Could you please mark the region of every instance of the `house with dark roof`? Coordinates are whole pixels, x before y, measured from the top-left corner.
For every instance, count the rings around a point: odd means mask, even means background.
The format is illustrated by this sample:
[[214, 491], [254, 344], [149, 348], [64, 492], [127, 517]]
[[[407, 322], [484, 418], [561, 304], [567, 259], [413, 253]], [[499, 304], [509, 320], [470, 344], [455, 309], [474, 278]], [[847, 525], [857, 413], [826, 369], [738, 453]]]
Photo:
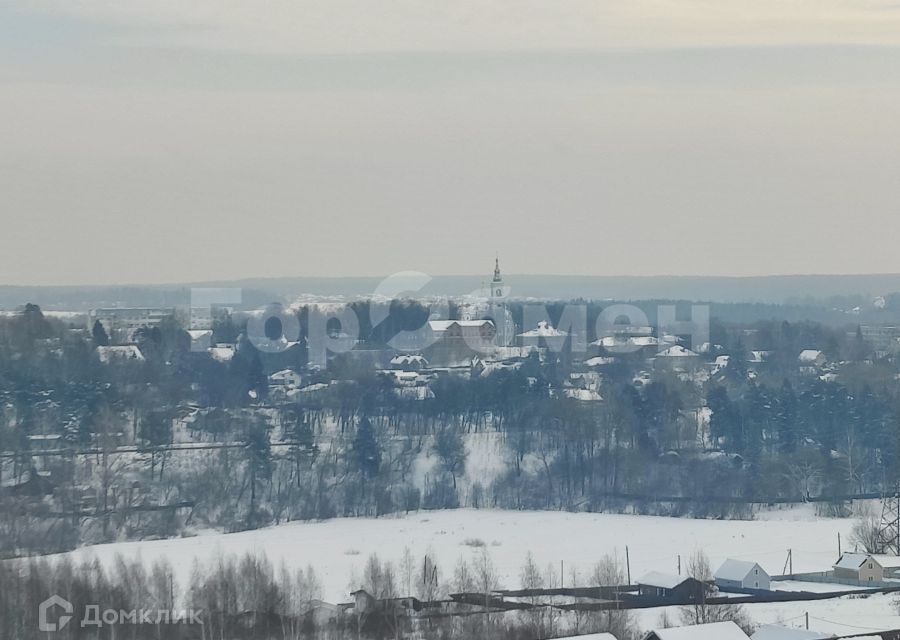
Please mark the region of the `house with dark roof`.
[[640, 596], [646, 596], [676, 600], [680, 602], [693, 602], [702, 600], [707, 588], [704, 583], [691, 577], [686, 577], [656, 572], [650, 572], [637, 580]]

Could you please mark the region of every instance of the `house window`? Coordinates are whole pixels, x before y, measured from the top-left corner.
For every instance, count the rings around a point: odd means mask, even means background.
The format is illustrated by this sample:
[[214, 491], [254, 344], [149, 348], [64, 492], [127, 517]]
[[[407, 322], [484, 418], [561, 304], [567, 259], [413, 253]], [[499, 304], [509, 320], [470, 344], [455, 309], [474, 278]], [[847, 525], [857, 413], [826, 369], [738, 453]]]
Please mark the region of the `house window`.
[[870, 570], [873, 569], [873, 564], [871, 563], [869, 563], [868, 567]]

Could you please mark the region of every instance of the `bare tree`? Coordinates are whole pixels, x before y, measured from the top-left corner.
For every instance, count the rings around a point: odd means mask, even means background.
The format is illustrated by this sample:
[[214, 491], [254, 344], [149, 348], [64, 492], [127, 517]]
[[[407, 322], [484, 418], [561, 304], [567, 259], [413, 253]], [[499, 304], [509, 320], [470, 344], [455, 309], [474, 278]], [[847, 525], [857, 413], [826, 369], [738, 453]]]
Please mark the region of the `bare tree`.
[[741, 605], [711, 605], [707, 603], [707, 597], [715, 590], [712, 586], [713, 575], [708, 557], [702, 550], [697, 550], [690, 557], [687, 564], [687, 575], [703, 583], [704, 587], [699, 601], [681, 608], [682, 623], [686, 625], [696, 625], [732, 621], [749, 634], [753, 629], [752, 621]]
[[[606, 610], [599, 612], [591, 630], [597, 632], [608, 632], [619, 638], [627, 638], [633, 626], [632, 614], [629, 610]], [[594, 566], [592, 576], [593, 583], [598, 586], [618, 586], [627, 582], [621, 560], [616, 556], [607, 554]]]
[[[523, 590], [537, 591], [544, 588], [545, 580], [530, 551], [526, 555], [525, 563], [520, 572], [520, 585]], [[527, 596], [527, 601], [533, 608], [527, 612], [531, 634], [538, 639], [546, 637], [545, 618], [542, 598], [535, 594]]]
[[879, 549], [879, 534], [881, 523], [879, 516], [870, 508], [866, 507], [860, 514], [852, 529], [850, 540], [853, 544], [869, 553], [877, 553]]

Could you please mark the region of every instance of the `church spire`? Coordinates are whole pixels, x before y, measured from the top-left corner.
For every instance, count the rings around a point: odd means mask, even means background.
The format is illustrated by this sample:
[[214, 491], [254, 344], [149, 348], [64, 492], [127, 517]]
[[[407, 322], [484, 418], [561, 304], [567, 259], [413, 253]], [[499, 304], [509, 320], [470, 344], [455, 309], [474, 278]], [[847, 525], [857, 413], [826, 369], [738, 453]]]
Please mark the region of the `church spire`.
[[502, 279], [500, 271], [499, 262], [499, 258], [498, 255], [495, 259], [495, 267], [494, 271], [493, 282], [497, 283], [502, 282]]

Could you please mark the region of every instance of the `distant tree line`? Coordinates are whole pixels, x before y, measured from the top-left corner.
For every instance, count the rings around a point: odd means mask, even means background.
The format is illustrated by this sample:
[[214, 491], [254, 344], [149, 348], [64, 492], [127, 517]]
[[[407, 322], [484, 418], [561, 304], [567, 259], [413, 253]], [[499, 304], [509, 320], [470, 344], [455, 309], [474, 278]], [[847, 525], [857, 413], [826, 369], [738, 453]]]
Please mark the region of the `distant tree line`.
[[[236, 314], [216, 322], [213, 340], [235, 342], [235, 356], [225, 363], [190, 349], [190, 337], [174, 318], [134, 333], [144, 360], [101, 362], [95, 348], [114, 339], [101, 328], [73, 328], [28, 304], [20, 313], [0, 319], [0, 515], [0, 554], [57, 550], [124, 537], [165, 537], [196, 525], [238, 530], [287, 521], [458, 507], [532, 509], [613, 510], [632, 508], [651, 513], [746, 516], [751, 500], [834, 498], [830, 512], [843, 513], [845, 495], [896, 487], [900, 443], [897, 357], [876, 353], [856, 328], [774, 320], [747, 323], [713, 321], [706, 361], [727, 354], [728, 366], [706, 378], [648, 365], [644, 354], [621, 355], [603, 371], [602, 402], [582, 402], [563, 393], [576, 365], [569, 358], [531, 356], [515, 367], [469, 378], [442, 374], [430, 384], [434, 398], [413, 401], [397, 395], [391, 381], [372, 368], [338, 358], [326, 369], [309, 371], [303, 340], [277, 355], [261, 352], [247, 339], [245, 321]], [[363, 347], [382, 348], [396, 331], [421, 325], [424, 310], [417, 302], [393, 303], [386, 322], [372, 328], [365, 303], [358, 303]], [[317, 392], [270, 398], [267, 374], [285, 367], [304, 372], [305, 384], [319, 383]], [[828, 375], [803, 373], [796, 358], [802, 349], [820, 349], [838, 367]], [[491, 476], [481, 475], [471, 455], [488, 437], [499, 444], [491, 454], [502, 462]], [[41, 456], [32, 436], [58, 435], [60, 455]], [[201, 447], [186, 452], [171, 449], [175, 427]], [[588, 304], [589, 327], [604, 306]], [[753, 351], [768, 351], [765, 363], [750, 363]], [[549, 306], [551, 320], [558, 320], [563, 304]], [[302, 308], [297, 313], [304, 332], [309, 314]], [[656, 498], [683, 497], [678, 503], [661, 503]], [[521, 318], [521, 308], [511, 304], [513, 316]]]

